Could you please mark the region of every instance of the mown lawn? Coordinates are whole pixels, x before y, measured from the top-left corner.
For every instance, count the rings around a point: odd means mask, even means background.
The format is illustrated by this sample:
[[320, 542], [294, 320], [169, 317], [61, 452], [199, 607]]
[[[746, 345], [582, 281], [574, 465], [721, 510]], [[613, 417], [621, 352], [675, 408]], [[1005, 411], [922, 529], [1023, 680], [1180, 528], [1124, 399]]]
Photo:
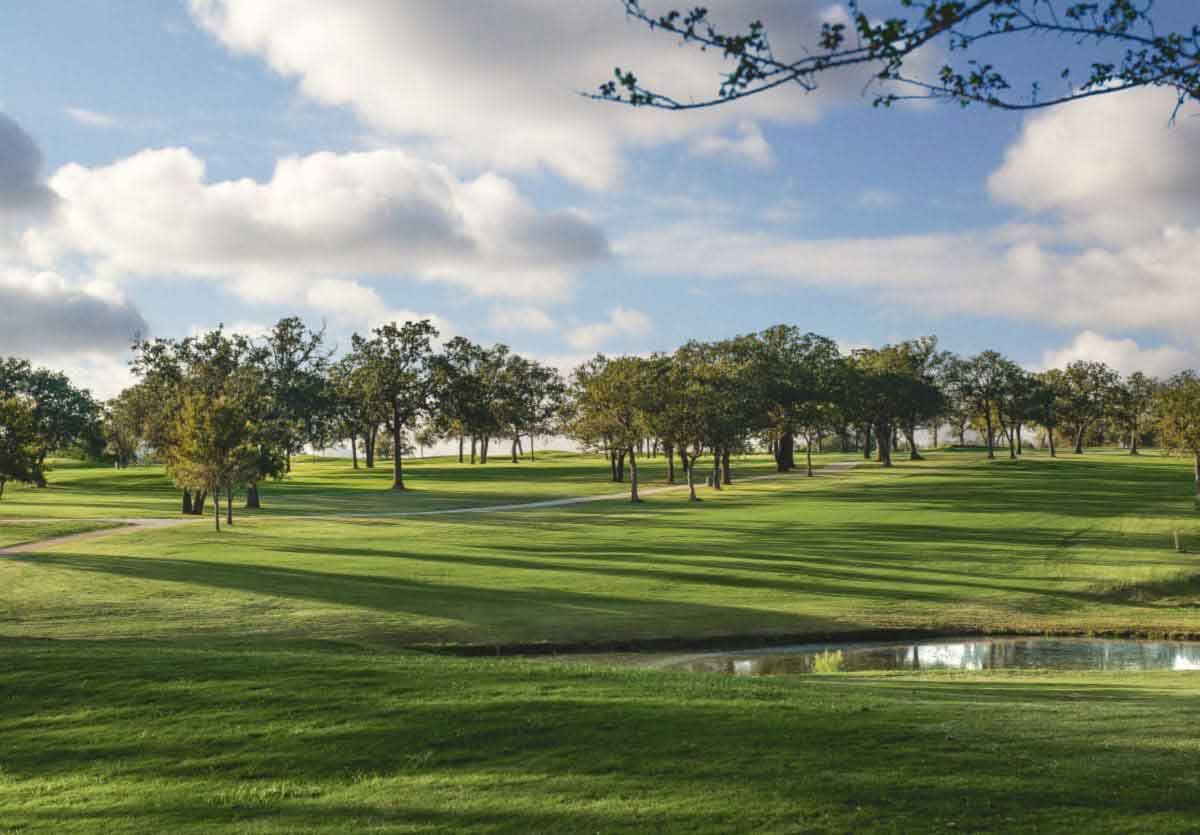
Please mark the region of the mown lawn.
[[1122, 675], [864, 675], [754, 680], [520, 661], [415, 657], [324, 648], [197, 649], [166, 644], [20, 641], [4, 646], [0, 808], [7, 831], [82, 832], [860, 832], [1000, 831], [1193, 832], [1200, 809], [1200, 682], [1186, 674]]
[[[695, 831], [1193, 831], [1199, 814], [1200, 678], [1193, 674], [865, 674], [750, 680], [541, 660], [458, 658], [429, 652], [452, 646], [629, 642], [734, 635], [813, 635], [884, 629], [1111, 632], [1200, 635], [1200, 534], [1185, 460], [1108, 454], [987, 462], [975, 453], [945, 453], [886, 472], [870, 465], [842, 474], [744, 482], [689, 506], [685, 492], [656, 494], [637, 507], [618, 501], [535, 510], [413, 518], [288, 519], [278, 514], [336, 508], [355, 490], [369, 503], [397, 501], [388, 491], [344, 485], [346, 464], [317, 464], [272, 489], [272, 509], [217, 535], [207, 522], [127, 533], [0, 559], [0, 831]], [[575, 473], [580, 482], [525, 490], [539, 475], [530, 467], [480, 487], [434, 474], [458, 465], [432, 462], [428, 482], [448, 505], [465, 497], [585, 494], [611, 489], [597, 463], [564, 457], [545, 466]], [[94, 481], [79, 494], [103, 498]], [[1189, 552], [1173, 550], [1176, 530]]]
[[[408, 492], [391, 492], [392, 462], [380, 461], [374, 469], [353, 469], [348, 459], [296, 456], [291, 474], [281, 481], [267, 481], [260, 486], [263, 509], [249, 515], [338, 514], [374, 514], [470, 507], [583, 496], [627, 490], [627, 486], [610, 482], [607, 462], [602, 457], [547, 451], [514, 465], [503, 457], [493, 457], [487, 465], [458, 464], [456, 458], [440, 457], [404, 459], [403, 470]], [[0, 517], [55, 518], [167, 517], [180, 515], [181, 496], [160, 466], [137, 466], [122, 470], [84, 465], [70, 461], [53, 461], [46, 489], [11, 484], [0, 502]], [[735, 478], [766, 474], [775, 469], [769, 455], [735, 457], [733, 464]], [[665, 479], [666, 463], [661, 456], [640, 461], [639, 467], [646, 485]], [[847, 460], [855, 456], [824, 454], [818, 461]], [[234, 502], [240, 516], [244, 495], [239, 495]]]
[[27, 522], [10, 519], [0, 519], [0, 549], [23, 544], [38, 542], [58, 537], [115, 527], [117, 523], [70, 519], [47, 521]]

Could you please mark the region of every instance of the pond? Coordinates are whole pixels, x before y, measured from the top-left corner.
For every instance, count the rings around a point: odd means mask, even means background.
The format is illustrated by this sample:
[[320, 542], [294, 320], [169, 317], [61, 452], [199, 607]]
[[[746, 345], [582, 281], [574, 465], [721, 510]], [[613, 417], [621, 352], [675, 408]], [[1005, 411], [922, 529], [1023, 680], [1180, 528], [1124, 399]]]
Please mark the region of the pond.
[[907, 670], [977, 670], [1010, 669], [1142, 671], [1159, 670], [1200, 670], [1200, 642], [1042, 637], [938, 638], [919, 642], [815, 644], [726, 652], [665, 656], [643, 659], [642, 663], [658, 668], [743, 676], [787, 675], [808, 673]]

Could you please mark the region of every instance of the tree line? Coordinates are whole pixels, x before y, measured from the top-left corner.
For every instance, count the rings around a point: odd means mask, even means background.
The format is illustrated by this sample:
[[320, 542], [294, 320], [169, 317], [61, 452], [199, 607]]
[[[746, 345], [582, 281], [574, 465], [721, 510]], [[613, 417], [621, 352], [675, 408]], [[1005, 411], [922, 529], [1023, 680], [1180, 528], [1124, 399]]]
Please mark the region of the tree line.
[[348, 442], [354, 467], [374, 468], [379, 457], [392, 459], [392, 489], [404, 491], [403, 458], [417, 445], [456, 443], [460, 463], [487, 464], [493, 443], [508, 442], [508, 460], [534, 456], [534, 438], [558, 433], [606, 456], [613, 481], [629, 482], [631, 500], [638, 501], [640, 458], [664, 455], [669, 484], [684, 478], [694, 501], [700, 459], [709, 459], [707, 481], [714, 489], [732, 483], [731, 456], [755, 450], [769, 450], [780, 473], [795, 469], [800, 447], [810, 476], [813, 453], [829, 447], [875, 457], [886, 468], [900, 451], [919, 460], [922, 437], [935, 448], [946, 432], [961, 446], [971, 432], [993, 457], [1018, 458], [1032, 442], [1057, 455], [1063, 443], [1079, 455], [1090, 445], [1119, 444], [1135, 455], [1147, 444], [1192, 454], [1200, 496], [1200, 378], [1190, 370], [1161, 381], [1139, 372], [1124, 377], [1101, 362], [1081, 361], [1035, 374], [993, 350], [964, 357], [940, 349], [935, 336], [844, 352], [829, 338], [784, 325], [724, 340], [688, 342], [669, 354], [591, 358], [564, 378], [557, 370], [499, 344], [487, 347], [458, 336], [441, 343], [430, 321], [390, 323], [353, 337], [342, 357], [319, 331], [285, 317], [260, 339], [219, 329], [184, 339], [138, 340], [133, 347], [136, 383], [102, 405], [66, 378], [18, 359], [0, 360], [0, 497], [7, 480], [44, 485], [46, 455], [63, 450], [124, 466], [145, 455], [161, 462], [182, 493], [181, 511], [199, 515], [212, 500], [215, 527], [232, 523], [234, 494], [244, 492], [247, 507], [260, 507], [260, 485], [286, 475], [296, 452]]

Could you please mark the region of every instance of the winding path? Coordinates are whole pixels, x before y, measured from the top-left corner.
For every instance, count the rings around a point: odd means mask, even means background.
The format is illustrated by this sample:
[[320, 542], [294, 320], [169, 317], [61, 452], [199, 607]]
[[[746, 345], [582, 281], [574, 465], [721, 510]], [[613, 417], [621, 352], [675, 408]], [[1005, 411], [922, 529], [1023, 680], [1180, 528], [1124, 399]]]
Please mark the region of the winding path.
[[[415, 511], [386, 511], [363, 513], [284, 514], [267, 517], [273, 519], [302, 519], [307, 520], [340, 519], [395, 518], [445, 515], [454, 514], [504, 512], [559, 507], [605, 501], [628, 500], [629, 490], [594, 495], [527, 502]], [[118, 526], [62, 536], [8, 547], [0, 547], [0, 556], [12, 554], [36, 552], [48, 547], [97, 539], [141, 529], [155, 529], [207, 522], [207, 518], [159, 518], [76, 519], [72, 521], [114, 522]], [[857, 460], [831, 463], [815, 470], [815, 475], [845, 472], [857, 466]], [[789, 473], [778, 473], [740, 478], [738, 483], [786, 478], [805, 477], [802, 470]], [[687, 483], [641, 488], [638, 495], [645, 496], [687, 489]], [[0, 520], [0, 524], [38, 523], [68, 521], [62, 518], [22, 519]]]

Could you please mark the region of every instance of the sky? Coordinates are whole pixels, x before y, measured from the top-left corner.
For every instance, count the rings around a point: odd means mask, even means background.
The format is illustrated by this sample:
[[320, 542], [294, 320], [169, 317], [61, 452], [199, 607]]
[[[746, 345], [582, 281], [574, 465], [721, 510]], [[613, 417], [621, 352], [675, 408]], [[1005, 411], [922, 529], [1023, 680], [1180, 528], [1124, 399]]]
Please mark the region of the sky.
[[[717, 339], [785, 322], [835, 338], [848, 349], [937, 333], [944, 348], [967, 354], [994, 348], [1035, 369], [1086, 358], [1160, 375], [1200, 364], [1200, 165], [1200, 108], [1185, 109], [1172, 121], [1174, 95], [1161, 89], [1127, 92], [1026, 114], [921, 102], [875, 109], [876, 90], [855, 74], [826, 77], [814, 93], [791, 88], [710, 110], [668, 113], [592, 101], [579, 95], [609, 78], [615, 65], [680, 96], [711, 96], [720, 81], [717, 57], [676, 46], [624, 17], [620, 0], [477, 4], [439, 0], [200, 0], [148, 3], [131, 0], [47, 1], [6, 6], [0, 49], [0, 352], [62, 369], [104, 398], [128, 384], [128, 346], [134, 335], [180, 337], [218, 326], [259, 334], [284, 315], [299, 315], [337, 346], [383, 322], [428, 316], [445, 335], [500, 342], [566, 369], [596, 353], [668, 351], [690, 338]], [[845, 16], [841, 5], [803, 0], [713, 1], [713, 16], [734, 26], [761, 17], [779, 55], [811, 41], [821, 22]], [[997, 57], [1023, 71], [1057, 62], [1072, 47], [1051, 40], [1007, 46]], [[1166, 23], [1190, 23], [1189, 0], [1157, 3]]]

